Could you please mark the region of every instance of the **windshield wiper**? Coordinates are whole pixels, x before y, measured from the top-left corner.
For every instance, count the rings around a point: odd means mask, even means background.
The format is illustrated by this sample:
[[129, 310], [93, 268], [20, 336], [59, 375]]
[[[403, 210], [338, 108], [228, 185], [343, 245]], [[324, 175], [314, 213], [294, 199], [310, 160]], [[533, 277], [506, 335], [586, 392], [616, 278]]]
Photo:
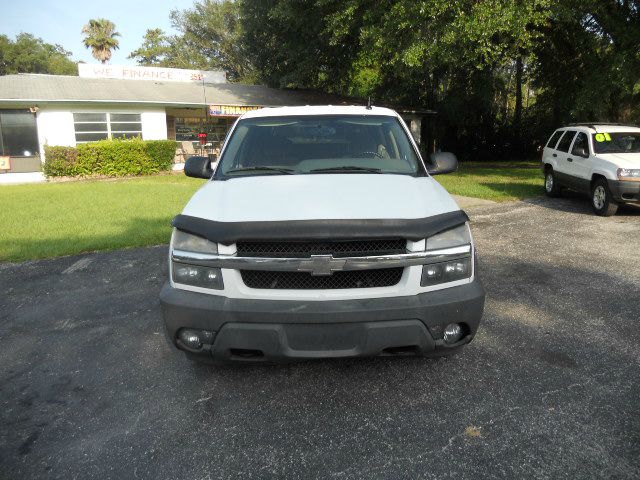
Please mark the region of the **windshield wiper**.
[[294, 170], [289, 168], [285, 168], [262, 166], [253, 166], [249, 167], [245, 167], [228, 170], [226, 174], [232, 173], [243, 172], [259, 171], [276, 172], [286, 174], [293, 174]]
[[309, 173], [319, 173], [342, 172], [357, 172], [378, 173], [382, 173], [381, 169], [377, 168], [368, 167], [352, 166], [339, 166], [335, 167], [330, 167], [314, 169], [310, 170]]

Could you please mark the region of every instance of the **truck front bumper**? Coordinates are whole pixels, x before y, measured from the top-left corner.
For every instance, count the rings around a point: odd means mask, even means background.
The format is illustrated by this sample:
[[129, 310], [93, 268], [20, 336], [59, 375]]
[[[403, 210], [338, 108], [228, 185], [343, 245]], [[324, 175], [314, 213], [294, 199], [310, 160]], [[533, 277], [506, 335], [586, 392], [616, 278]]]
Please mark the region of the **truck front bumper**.
[[[471, 341], [477, 331], [484, 307], [485, 291], [477, 278], [469, 284], [411, 296], [332, 301], [292, 301], [236, 299], [181, 290], [165, 284], [160, 296], [167, 338], [171, 344], [191, 354], [221, 360], [280, 361], [323, 358], [369, 356], [405, 353], [427, 355], [457, 348]], [[212, 343], [194, 351], [184, 346], [178, 338], [178, 331], [184, 328], [210, 331], [215, 333]], [[444, 326], [453, 323], [462, 324], [464, 336], [454, 344], [446, 344], [443, 339]]]

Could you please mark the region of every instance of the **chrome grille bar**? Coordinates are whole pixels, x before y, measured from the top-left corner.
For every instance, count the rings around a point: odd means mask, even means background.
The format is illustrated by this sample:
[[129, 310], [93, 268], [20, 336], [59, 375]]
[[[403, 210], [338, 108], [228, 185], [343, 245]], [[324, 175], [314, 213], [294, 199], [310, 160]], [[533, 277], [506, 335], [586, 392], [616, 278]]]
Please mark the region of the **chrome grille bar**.
[[355, 257], [341, 257], [335, 258], [330, 255], [313, 255], [307, 258], [275, 258], [253, 257], [239, 257], [235, 255], [224, 255], [197, 253], [180, 250], [173, 250], [171, 256], [174, 261], [188, 264], [238, 270], [291, 271], [309, 272], [315, 275], [328, 275], [335, 271], [348, 271], [415, 266], [446, 261], [471, 255], [471, 245], [461, 246], [437, 250], [416, 252], [401, 254]]

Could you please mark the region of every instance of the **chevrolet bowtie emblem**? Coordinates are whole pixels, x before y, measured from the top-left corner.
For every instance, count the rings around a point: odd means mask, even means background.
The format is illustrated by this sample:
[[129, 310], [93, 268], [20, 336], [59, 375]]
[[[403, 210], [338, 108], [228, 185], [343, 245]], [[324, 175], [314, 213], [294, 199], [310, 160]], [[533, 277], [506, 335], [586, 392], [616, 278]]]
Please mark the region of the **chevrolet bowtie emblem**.
[[309, 260], [301, 260], [297, 270], [301, 272], [308, 272], [315, 276], [332, 275], [333, 272], [342, 270], [346, 262], [344, 259], [334, 259], [332, 255], [312, 255]]

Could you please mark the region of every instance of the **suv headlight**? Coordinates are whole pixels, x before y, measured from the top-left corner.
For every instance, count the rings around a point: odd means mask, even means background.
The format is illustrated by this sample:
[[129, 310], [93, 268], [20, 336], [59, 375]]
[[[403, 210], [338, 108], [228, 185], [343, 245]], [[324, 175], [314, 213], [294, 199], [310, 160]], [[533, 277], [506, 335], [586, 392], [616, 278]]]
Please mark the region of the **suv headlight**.
[[[472, 269], [472, 258], [471, 251], [464, 253], [457, 257], [447, 261], [429, 264], [424, 265], [421, 280], [421, 286], [429, 286], [446, 283], [471, 277]], [[471, 235], [468, 223], [435, 235], [426, 239], [426, 251], [439, 250], [456, 247], [471, 245]]]
[[[171, 259], [171, 269], [173, 282], [176, 283], [212, 289], [222, 289], [224, 288], [220, 269], [197, 265], [188, 264], [175, 261]], [[217, 244], [198, 236], [174, 229], [171, 242], [171, 252], [178, 250], [191, 253], [214, 254], [218, 254]]]
[[633, 169], [619, 168], [617, 171], [617, 175], [619, 180], [640, 181], [640, 169]]

